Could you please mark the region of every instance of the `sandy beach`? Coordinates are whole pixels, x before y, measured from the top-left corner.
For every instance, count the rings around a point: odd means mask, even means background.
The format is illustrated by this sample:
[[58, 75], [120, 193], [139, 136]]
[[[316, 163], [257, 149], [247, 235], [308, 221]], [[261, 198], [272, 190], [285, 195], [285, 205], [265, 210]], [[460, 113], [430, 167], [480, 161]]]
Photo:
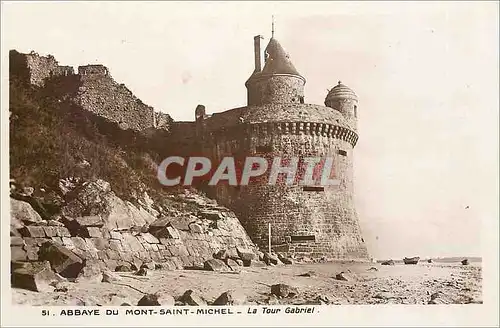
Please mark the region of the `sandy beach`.
[[[358, 263], [341, 262], [333, 263], [295, 264], [259, 268], [255, 267], [242, 267], [240, 273], [236, 274], [191, 270], [178, 270], [174, 271], [158, 270], [150, 271], [148, 276], [139, 277], [129, 273], [115, 273], [122, 278], [112, 283], [95, 281], [71, 282], [61, 282], [53, 292], [35, 292], [12, 288], [13, 304], [37, 306], [44, 305], [105, 306], [120, 305], [124, 303], [135, 305], [147, 293], [166, 293], [175, 298], [176, 304], [186, 290], [192, 290], [210, 305], [218, 296], [227, 291], [231, 291], [237, 304], [259, 305], [272, 304], [327, 304], [336, 305], [359, 304], [453, 304], [482, 303], [482, 272], [481, 263], [476, 262], [466, 266], [456, 263], [420, 263], [416, 265], [397, 264], [392, 266], [385, 266], [373, 263]], [[271, 294], [271, 286], [276, 284], [286, 284], [297, 289], [297, 294], [290, 297], [277, 297]], [[343, 271], [347, 281], [337, 279], [336, 275]]]

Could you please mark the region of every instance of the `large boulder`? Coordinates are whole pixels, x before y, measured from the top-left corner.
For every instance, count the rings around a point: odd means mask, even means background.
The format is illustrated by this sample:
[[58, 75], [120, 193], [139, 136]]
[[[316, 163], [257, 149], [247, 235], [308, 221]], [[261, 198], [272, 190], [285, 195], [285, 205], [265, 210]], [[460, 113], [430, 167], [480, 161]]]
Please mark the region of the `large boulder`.
[[351, 281], [355, 280], [353, 275], [349, 272], [341, 272], [337, 274], [336, 274], [335, 278], [336, 280], [347, 281]]
[[122, 280], [122, 278], [118, 275], [112, 272], [108, 269], [104, 269], [102, 272], [102, 282], [113, 283]]
[[210, 259], [204, 262], [204, 270], [210, 271], [223, 272], [229, 271], [229, 269], [227, 265], [221, 260], [217, 259]]
[[289, 265], [293, 264], [293, 260], [291, 258], [287, 257], [284, 255], [280, 253], [277, 254], [279, 260], [284, 264]]
[[276, 265], [279, 263], [279, 259], [278, 259], [277, 255], [273, 254], [268, 254], [270, 253], [265, 252], [263, 257], [263, 261], [268, 265], [272, 265], [270, 264]]
[[203, 306], [207, 305], [206, 301], [200, 296], [195, 292], [192, 290], [187, 290], [181, 297], [179, 300], [186, 305], [195, 306]]
[[140, 306], [172, 306], [176, 303], [175, 302], [174, 298], [170, 295], [165, 293], [157, 293], [153, 294], [147, 294], [142, 297], [139, 301], [137, 305]]
[[239, 247], [236, 248], [239, 258], [245, 262], [249, 262], [255, 259], [256, 257], [256, 256], [252, 251], [252, 250]]
[[286, 297], [293, 297], [299, 294], [297, 288], [291, 286], [286, 284], [276, 284], [271, 286], [271, 294], [276, 295], [276, 296], [285, 298]]
[[85, 260], [85, 265], [78, 276], [76, 280], [76, 282], [88, 281], [89, 282], [102, 282], [103, 278], [103, 274], [104, 264], [100, 263], [99, 261], [91, 260], [87, 260], [86, 262]]
[[78, 256], [70, 250], [61, 245], [51, 241], [47, 241], [40, 247], [39, 254], [39, 259], [42, 261], [48, 261], [50, 264], [53, 270], [62, 276], [68, 278], [77, 278], [84, 266], [83, 260]]
[[136, 226], [143, 226], [156, 220], [156, 218], [143, 209], [135, 207], [131, 202], [124, 201], [115, 195], [108, 182], [99, 179], [95, 181], [84, 183], [81, 189], [77, 189], [73, 194], [70, 201], [62, 208], [62, 214], [67, 217], [77, 218], [87, 216], [101, 216], [104, 222], [106, 227], [110, 230], [116, 229], [121, 230], [126, 230]]
[[240, 266], [235, 260], [231, 259], [227, 259], [227, 265], [232, 271], [239, 272], [241, 271], [241, 267]]
[[24, 224], [25, 225], [37, 224], [43, 221], [41, 217], [33, 208], [29, 203], [11, 198], [10, 200], [11, 210], [10, 208], [11, 218], [11, 225], [13, 225], [17, 228], [21, 228]]
[[242, 293], [238, 293], [234, 291], [228, 291], [223, 293], [211, 304], [214, 305], [218, 305], [223, 306], [227, 305], [231, 306], [236, 305], [244, 305], [246, 301], [246, 297]]
[[11, 279], [12, 287], [25, 289], [38, 292], [52, 292], [54, 289], [51, 284], [62, 280], [52, 271], [50, 262], [34, 262], [12, 270]]

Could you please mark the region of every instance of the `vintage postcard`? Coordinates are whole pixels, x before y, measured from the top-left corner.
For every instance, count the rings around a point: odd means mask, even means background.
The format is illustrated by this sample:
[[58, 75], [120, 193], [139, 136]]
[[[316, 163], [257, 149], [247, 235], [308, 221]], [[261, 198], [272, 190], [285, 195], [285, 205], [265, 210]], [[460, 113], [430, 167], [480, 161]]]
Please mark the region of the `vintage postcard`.
[[499, 2], [278, 2], [2, 1], [2, 322], [2, 326], [237, 326], [498, 326], [498, 236]]

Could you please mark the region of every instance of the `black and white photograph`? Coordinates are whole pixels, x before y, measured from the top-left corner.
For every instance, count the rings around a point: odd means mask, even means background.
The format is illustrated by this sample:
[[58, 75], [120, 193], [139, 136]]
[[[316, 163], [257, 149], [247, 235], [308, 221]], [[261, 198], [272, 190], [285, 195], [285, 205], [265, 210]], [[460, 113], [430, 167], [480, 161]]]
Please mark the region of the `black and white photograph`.
[[2, 326], [220, 326], [413, 326], [498, 326], [498, 237], [499, 1], [402, 1], [186, 2], [164, 1], [2, 1], [2, 134]]

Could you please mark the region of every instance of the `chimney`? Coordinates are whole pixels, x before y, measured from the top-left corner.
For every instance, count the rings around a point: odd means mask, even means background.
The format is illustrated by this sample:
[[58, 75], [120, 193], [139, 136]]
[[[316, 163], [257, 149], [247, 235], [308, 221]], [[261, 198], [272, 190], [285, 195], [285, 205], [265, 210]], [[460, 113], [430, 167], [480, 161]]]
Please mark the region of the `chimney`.
[[261, 67], [261, 56], [260, 39], [262, 39], [264, 38], [260, 35], [258, 35], [254, 37], [254, 44], [255, 64], [255, 71], [253, 72], [261, 72], [262, 68]]

